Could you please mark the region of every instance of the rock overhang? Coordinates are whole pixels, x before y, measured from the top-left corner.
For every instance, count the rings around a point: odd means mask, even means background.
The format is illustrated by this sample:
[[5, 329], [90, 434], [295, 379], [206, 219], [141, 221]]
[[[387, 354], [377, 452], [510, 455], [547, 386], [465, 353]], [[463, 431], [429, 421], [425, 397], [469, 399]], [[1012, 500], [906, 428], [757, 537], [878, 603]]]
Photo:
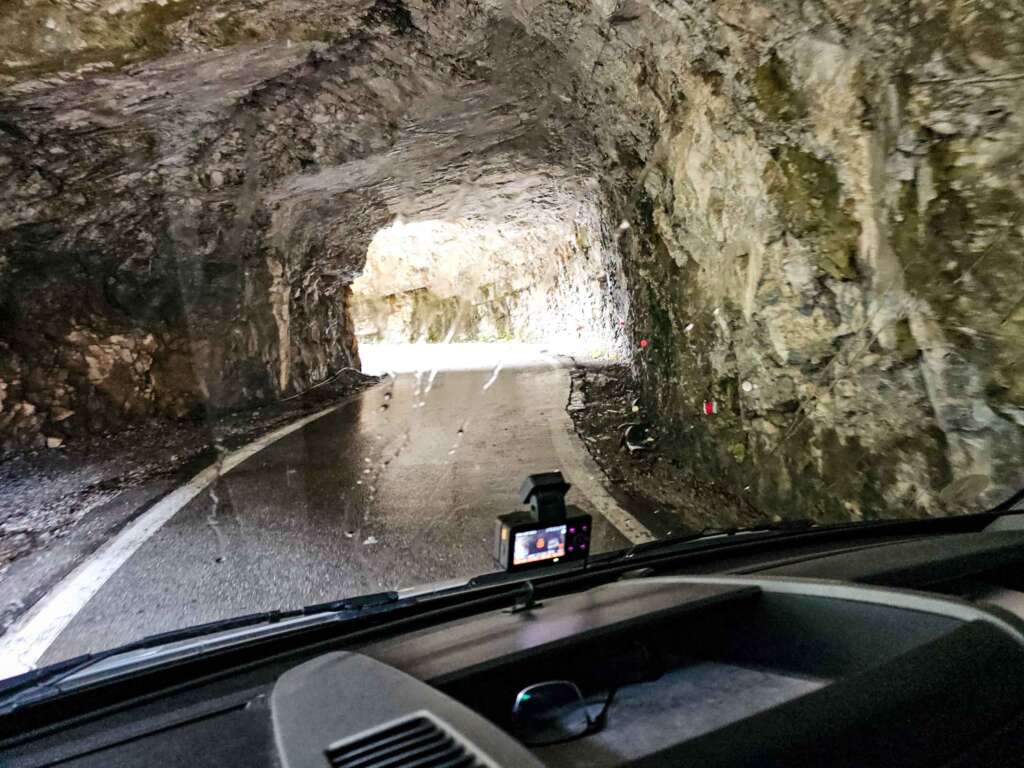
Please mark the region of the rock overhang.
[[[962, 3], [904, 4], [892, 12], [855, 2], [770, 4], [749, 0], [710, 3], [424, 2], [296, 6], [274, 0], [250, 15], [243, 49], [231, 25], [241, 20], [237, 2], [189, 5], [168, 27], [174, 49], [200, 59], [164, 58], [126, 70], [7, 88], [3, 129], [2, 283], [18, 268], [18, 301], [5, 313], [26, 325], [49, 322], [33, 306], [73, 304], [99, 339], [151, 329], [158, 343], [152, 366], [159, 369], [164, 344], [179, 358], [207, 359], [247, 398], [273, 397], [353, 359], [353, 326], [339, 310], [376, 234], [397, 222], [514, 227], [575, 221], [565, 252], [584, 278], [591, 253], [626, 344], [646, 340], [633, 360], [649, 404], [694, 447], [687, 455], [765, 504], [827, 517], [866, 516], [897, 506], [937, 514], [945, 504], [935, 490], [984, 475], [991, 501], [1003, 490], [1021, 443], [1021, 385], [1020, 187], [1022, 19], [1018, 9], [987, 2], [965, 15]], [[82, 89], [98, 94], [131, 76], [141, 78], [124, 90], [145, 141], [117, 125], [127, 112], [97, 110], [89, 130], [55, 136], [46, 110], [18, 111]], [[209, 60], [195, 72], [232, 71], [234, 57], [260, 49], [251, 68], [283, 66], [224, 106], [180, 91], [190, 61]], [[172, 332], [184, 302], [201, 309], [188, 319], [189, 334]], [[90, 284], [88, 296], [59, 297], [69, 279]], [[304, 326], [336, 335], [314, 343], [292, 334]], [[36, 412], [66, 413], [66, 397], [53, 395]], [[708, 398], [721, 406], [714, 419], [691, 420]], [[160, 76], [168, 78], [171, 109], [160, 109]], [[868, 478], [862, 489], [842, 471], [849, 465]], [[198, 255], [184, 264], [167, 257], [175, 251]], [[45, 365], [73, 369], [59, 354]]]

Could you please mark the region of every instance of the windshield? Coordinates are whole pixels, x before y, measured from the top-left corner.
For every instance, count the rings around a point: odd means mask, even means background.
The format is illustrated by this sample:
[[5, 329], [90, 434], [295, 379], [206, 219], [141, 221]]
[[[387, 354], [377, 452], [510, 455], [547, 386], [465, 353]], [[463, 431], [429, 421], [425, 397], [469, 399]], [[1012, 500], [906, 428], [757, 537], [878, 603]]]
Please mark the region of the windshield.
[[[525, 510], [519, 486], [530, 473], [562, 471], [571, 514], [590, 515], [586, 556], [706, 531], [810, 520], [819, 525], [969, 514], [994, 506], [1024, 484], [1024, 14], [1018, 4], [984, 0], [719, 0], [308, 0], [0, 0], [0, 656], [0, 678], [198, 623], [392, 590], [456, 582], [503, 568], [498, 516]], [[549, 524], [516, 538], [515, 565], [581, 558], [577, 534]]]

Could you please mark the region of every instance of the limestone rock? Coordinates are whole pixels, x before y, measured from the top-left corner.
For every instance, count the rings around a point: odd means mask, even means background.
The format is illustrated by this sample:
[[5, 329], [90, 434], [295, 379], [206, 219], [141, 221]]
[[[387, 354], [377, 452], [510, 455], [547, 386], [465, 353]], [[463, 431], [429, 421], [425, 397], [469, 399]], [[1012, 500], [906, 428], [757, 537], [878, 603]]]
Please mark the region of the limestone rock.
[[[544, 335], [591, 323], [632, 352], [649, 414], [690, 445], [695, 468], [721, 475], [770, 513], [835, 519], [940, 513], [975, 489], [981, 507], [1015, 488], [1024, 440], [1024, 172], [1024, 9], [994, 0], [866, 3], [856, 0], [546, 3], [402, 0], [195, 2], [12, 0], [0, 45], [0, 278], [0, 430], [6, 442], [34, 442], [49, 423], [66, 435], [160, 414], [177, 416], [282, 397], [359, 361], [350, 285], [372, 283], [378, 264], [366, 254], [377, 233], [394, 222], [501, 228], [507, 244], [547, 231], [560, 247], [534, 247], [520, 270], [485, 253], [453, 282], [404, 280], [358, 294], [358, 326], [373, 326], [373, 303], [391, 295], [413, 318], [420, 295], [442, 318], [454, 298], [479, 309], [483, 295], [509, 301], [509, 310], [476, 309], [474, 333], [487, 335], [518, 310], [534, 322], [539, 304], [576, 301], [580, 312], [557, 313]], [[720, 404], [715, 418], [692, 420], [704, 399]], [[553, 280], [535, 279], [548, 254], [558, 265]]]

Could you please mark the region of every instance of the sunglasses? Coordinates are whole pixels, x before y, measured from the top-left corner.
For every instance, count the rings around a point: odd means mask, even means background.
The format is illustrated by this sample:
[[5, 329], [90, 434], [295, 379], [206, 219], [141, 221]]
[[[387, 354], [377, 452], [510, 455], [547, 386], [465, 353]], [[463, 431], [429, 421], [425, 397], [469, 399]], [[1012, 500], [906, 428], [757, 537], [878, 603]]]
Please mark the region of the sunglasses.
[[[512, 712], [513, 729], [518, 739], [527, 746], [542, 746], [561, 743], [581, 738], [600, 731], [606, 724], [608, 711], [615, 694], [615, 689], [610, 690], [602, 703], [588, 703], [577, 685], [570, 681], [560, 680], [539, 683], [526, 687], [517, 695]], [[591, 715], [590, 707], [601, 707], [595, 715]]]

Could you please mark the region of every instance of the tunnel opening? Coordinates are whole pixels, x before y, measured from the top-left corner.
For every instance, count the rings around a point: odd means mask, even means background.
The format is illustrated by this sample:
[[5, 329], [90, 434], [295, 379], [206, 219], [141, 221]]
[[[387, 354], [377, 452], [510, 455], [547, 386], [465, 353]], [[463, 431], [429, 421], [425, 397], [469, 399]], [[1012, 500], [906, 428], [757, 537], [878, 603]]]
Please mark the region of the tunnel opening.
[[552, 211], [533, 199], [530, 215], [411, 221], [398, 217], [376, 232], [368, 247], [365, 267], [352, 284], [350, 302], [354, 331], [364, 372], [375, 374], [412, 369], [423, 364], [445, 367], [486, 367], [501, 358], [543, 353], [606, 360], [620, 360], [624, 350], [624, 307], [609, 295], [619, 263], [615, 243], [609, 240], [599, 206], [585, 199]]

